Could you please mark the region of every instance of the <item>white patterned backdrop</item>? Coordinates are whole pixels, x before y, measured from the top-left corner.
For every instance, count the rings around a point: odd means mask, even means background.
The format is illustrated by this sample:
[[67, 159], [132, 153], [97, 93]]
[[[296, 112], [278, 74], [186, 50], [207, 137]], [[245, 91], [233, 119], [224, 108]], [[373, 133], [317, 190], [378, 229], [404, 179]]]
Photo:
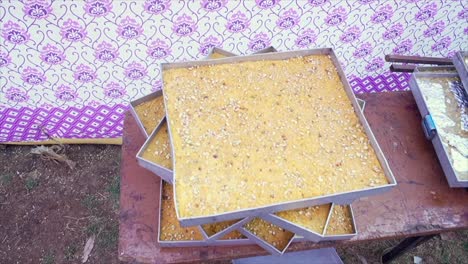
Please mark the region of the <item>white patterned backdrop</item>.
[[0, 48], [0, 142], [47, 139], [47, 134], [54, 137], [77, 138], [101, 138], [121, 136], [123, 115], [130, 101], [161, 88], [159, 62], [202, 59], [214, 45], [238, 54], [247, 54], [271, 45], [280, 51], [333, 46], [356, 93], [401, 90], [407, 88], [408, 74], [390, 74], [383, 55], [390, 53], [427, 56], [450, 57], [457, 50], [468, 50], [468, 9], [466, 0], [451, 1], [447, 0], [418, 1], [350, 0], [343, 1], [323, 0], [256, 0], [247, 1], [210, 0], [184, 1], [154, 0], [98, 0], [82, 1], [60, 0], [0, 0], [1, 41]]

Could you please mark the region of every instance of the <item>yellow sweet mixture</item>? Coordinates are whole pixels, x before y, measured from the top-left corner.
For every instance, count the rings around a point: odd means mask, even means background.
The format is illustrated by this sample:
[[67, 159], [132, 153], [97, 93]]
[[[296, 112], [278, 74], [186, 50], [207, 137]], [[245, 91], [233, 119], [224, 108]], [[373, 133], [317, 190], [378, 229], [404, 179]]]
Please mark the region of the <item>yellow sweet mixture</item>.
[[197, 226], [191, 227], [182, 227], [179, 222], [177, 218], [173, 200], [173, 189], [171, 185], [163, 181], [163, 190], [161, 208], [161, 217], [160, 230], [159, 237], [161, 241], [179, 241], [200, 240], [204, 239], [200, 231]]
[[[165, 241], [178, 241], [199, 240], [203, 240], [203, 237], [198, 227], [199, 226], [187, 227], [182, 227], [178, 221], [174, 205], [173, 196], [173, 186], [163, 181], [163, 186], [162, 205], [161, 212], [162, 214], [161, 221], [160, 240]], [[209, 237], [223, 230], [233, 224], [240, 220], [232, 220], [228, 221], [215, 223], [203, 225], [202, 227]], [[225, 235], [222, 239], [236, 239], [245, 238], [240, 232], [236, 230]]]
[[142, 156], [145, 159], [153, 162], [167, 169], [172, 170], [173, 164], [172, 166], [171, 150], [170, 141], [167, 126], [167, 122], [163, 121], [164, 122], [159, 130], [156, 134], [152, 139], [146, 149], [143, 151]]
[[253, 234], [257, 236], [266, 242], [273, 246], [280, 251], [282, 251], [286, 248], [290, 241], [294, 237], [294, 233], [293, 233], [273, 224], [267, 222], [259, 218], [255, 218], [244, 226], [244, 228]]
[[331, 208], [331, 204], [326, 204], [324, 205], [316, 206], [299, 209], [293, 210], [284, 211], [275, 213], [275, 215], [288, 221], [312, 231], [319, 234], [323, 233], [329, 213]]
[[202, 225], [202, 227], [206, 234], [210, 237], [224, 230], [232, 225], [236, 223], [241, 220], [230, 220], [232, 221], [227, 221], [216, 223]]
[[241, 239], [245, 239], [248, 238], [243, 235], [243, 234], [236, 230], [233, 231], [227, 234], [220, 238], [220, 240], [226, 240]]
[[163, 96], [159, 96], [151, 100], [144, 102], [134, 107], [135, 111], [136, 112], [148, 135], [153, 131], [163, 118], [165, 116], [165, 112]]
[[336, 235], [351, 234], [355, 232], [353, 225], [353, 222], [351, 212], [349, 206], [345, 205], [334, 205], [332, 214], [326, 231], [326, 235]]
[[174, 148], [177, 207], [179, 217], [184, 218], [213, 215], [325, 195], [356, 190], [388, 184], [382, 168], [344, 89], [335, 67], [328, 55], [314, 55], [281, 60], [242, 62], [183, 68], [165, 69], [163, 73], [164, 93], [170, 130]]

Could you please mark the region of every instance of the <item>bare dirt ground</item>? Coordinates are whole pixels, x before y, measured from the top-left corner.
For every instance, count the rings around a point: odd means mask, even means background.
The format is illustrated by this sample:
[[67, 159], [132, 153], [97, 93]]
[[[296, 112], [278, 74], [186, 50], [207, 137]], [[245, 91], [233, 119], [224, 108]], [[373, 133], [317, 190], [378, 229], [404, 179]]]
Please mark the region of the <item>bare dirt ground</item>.
[[[29, 153], [35, 147], [23, 146], [8, 146], [0, 145], [0, 264], [11, 264], [15, 263], [28, 264], [80, 263], [86, 241], [94, 235], [96, 238], [87, 263], [111, 264], [120, 263], [117, 257], [118, 231], [118, 210], [120, 155], [120, 146], [100, 145], [69, 145], [62, 151], [75, 165], [73, 169], [63, 162], [57, 163], [53, 160]], [[420, 256], [425, 263], [468, 263], [468, 230], [435, 237], [426, 243], [400, 257], [395, 263], [414, 263], [413, 256]], [[339, 248], [338, 252], [345, 263], [380, 263], [380, 253], [396, 244], [398, 240], [369, 243], [351, 247]], [[228, 261], [215, 263], [231, 263]]]

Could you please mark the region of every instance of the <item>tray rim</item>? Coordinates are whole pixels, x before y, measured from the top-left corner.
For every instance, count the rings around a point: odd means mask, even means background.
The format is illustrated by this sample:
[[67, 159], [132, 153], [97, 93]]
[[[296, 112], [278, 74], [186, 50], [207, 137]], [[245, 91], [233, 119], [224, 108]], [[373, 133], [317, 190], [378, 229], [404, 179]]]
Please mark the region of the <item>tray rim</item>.
[[347, 210], [349, 210], [351, 217], [352, 223], [353, 233], [345, 234], [331, 235], [327, 235], [326, 233], [330, 223], [331, 217], [333, 213], [334, 206], [336, 206], [339, 204], [332, 204], [332, 209], [331, 207], [329, 218], [325, 227], [324, 232], [322, 239], [322, 241], [326, 241], [343, 240], [349, 239], [357, 235], [358, 234], [355, 217], [354, 215], [354, 211], [351, 204], [340, 205], [342, 206], [346, 206]]
[[[147, 101], [149, 101], [163, 95], [163, 93], [162, 89], [160, 89], [149, 94], [141, 97], [130, 102], [129, 107], [132, 115], [136, 121], [138, 126], [140, 130], [147, 139], [149, 135], [150, 134], [148, 134], [135, 109], [136, 106]], [[158, 122], [159, 124], [162, 120], [162, 119]], [[163, 119], [165, 118], [164, 116]]]
[[296, 235], [295, 233], [291, 232], [293, 235], [285, 247], [282, 251], [279, 250], [271, 244], [265, 241], [245, 228], [240, 226], [239, 230], [243, 235], [247, 237], [256, 244], [264, 249], [273, 255], [277, 255], [279, 256], [285, 253], [291, 244], [293, 242]]
[[468, 95], [468, 66], [465, 62], [465, 57], [468, 57], [468, 51], [458, 51], [452, 59], [454, 65], [458, 73], [463, 84], [464, 88]]
[[144, 158], [143, 159], [143, 154], [148, 147], [151, 142], [160, 130], [166, 121], [165, 115], [164, 117], [150, 135], [145, 141], [137, 153], [136, 158], [139, 165], [144, 168], [149, 170], [161, 178], [169, 183], [173, 184], [173, 171], [159, 164]]
[[199, 230], [202, 235], [203, 239], [201, 240], [188, 240], [172, 241], [160, 240], [161, 232], [162, 207], [163, 185], [164, 183], [162, 177], [160, 180], [160, 190], [159, 203], [158, 222], [157, 243], [162, 247], [181, 247], [200, 246], [204, 246], [208, 245], [207, 240], [207, 235], [203, 230]]
[[245, 217], [247, 218], [240, 219], [235, 223], [229, 226], [221, 231], [214, 234], [210, 236], [208, 234], [203, 228], [203, 225], [199, 225], [199, 227], [202, 231], [204, 233], [207, 235], [207, 241], [219, 241], [221, 237], [233, 231], [238, 230], [238, 228], [242, 226], [246, 223], [251, 220], [251, 217]]
[[[185, 68], [196, 66], [202, 66], [216, 64], [224, 64], [240, 62], [266, 60], [280, 60], [311, 55], [328, 55], [331, 59], [336, 69], [342, 83], [343, 87], [364, 130], [388, 181], [385, 185], [360, 189], [347, 192], [342, 192], [302, 199], [255, 207], [216, 214], [183, 218], [180, 217], [178, 208], [176, 205], [176, 210], [177, 216], [182, 226], [189, 226], [234, 219], [243, 218], [261, 213], [270, 213], [280, 211], [300, 208], [317, 205], [325, 203], [349, 203], [358, 198], [387, 191], [397, 185], [397, 183], [393, 173], [366, 119], [360, 109], [356, 97], [349, 84], [338, 60], [332, 48], [320, 48], [312, 49], [280, 52], [221, 58], [213, 60], [179, 62], [173, 63], [161, 63], [161, 72], [163, 76], [166, 69]], [[168, 120], [169, 136], [172, 144], [173, 141], [170, 125], [170, 118], [167, 114], [167, 97], [164, 91], [164, 81], [163, 83], [163, 92], [166, 111], [166, 119]], [[174, 184], [176, 184], [176, 159], [174, 153], [174, 149], [172, 145], [174, 179]], [[177, 205], [176, 194], [174, 190], [174, 200]]]

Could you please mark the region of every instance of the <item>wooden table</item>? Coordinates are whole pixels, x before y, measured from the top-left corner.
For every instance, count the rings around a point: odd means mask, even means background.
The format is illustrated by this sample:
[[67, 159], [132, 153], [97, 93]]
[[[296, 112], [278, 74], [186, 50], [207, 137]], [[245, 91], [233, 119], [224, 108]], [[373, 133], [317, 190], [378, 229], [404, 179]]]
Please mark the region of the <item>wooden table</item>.
[[[356, 237], [348, 241], [314, 243], [310, 242], [295, 243], [290, 247], [290, 251], [304, 250], [328, 246], [342, 245], [364, 241], [387, 239], [402, 237], [418, 237], [407, 240], [388, 256], [387, 261], [409, 245], [414, 245], [425, 239], [419, 237], [452, 230], [468, 228], [468, 192], [464, 189], [450, 189], [448, 185], [431, 143], [425, 140], [420, 124], [421, 118], [414, 100], [410, 92], [394, 92], [390, 93], [364, 94], [358, 96], [367, 101], [365, 114], [376, 137], [393, 171], [398, 183], [397, 187], [381, 195], [363, 198], [353, 203], [358, 232]], [[168, 263], [209, 260], [229, 259], [268, 254], [257, 245], [229, 247], [161, 248], [157, 244], [158, 222], [159, 179], [148, 171], [138, 166], [135, 155], [145, 140], [131, 115], [126, 115], [122, 149], [119, 248], [119, 256], [121, 260], [149, 263]]]

